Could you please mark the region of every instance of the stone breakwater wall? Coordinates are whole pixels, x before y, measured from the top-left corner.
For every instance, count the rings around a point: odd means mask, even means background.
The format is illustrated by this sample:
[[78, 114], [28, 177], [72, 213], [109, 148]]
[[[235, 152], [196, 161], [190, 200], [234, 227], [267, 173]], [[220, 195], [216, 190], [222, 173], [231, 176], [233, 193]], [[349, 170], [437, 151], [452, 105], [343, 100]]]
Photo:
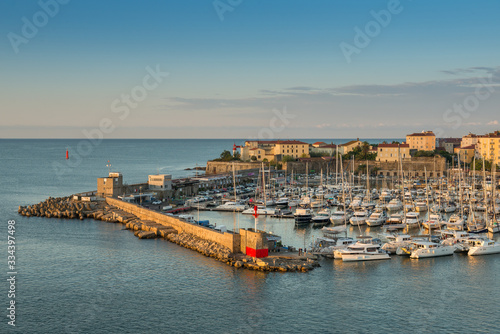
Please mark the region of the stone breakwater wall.
[[215, 242], [225, 247], [229, 248], [232, 253], [237, 253], [240, 251], [241, 237], [239, 234], [228, 232], [221, 233], [221, 232], [209, 228], [186, 222], [178, 218], [144, 208], [134, 204], [123, 202], [123, 201], [111, 198], [106, 198], [106, 202], [110, 205], [117, 207], [124, 211], [128, 212], [144, 220], [152, 220], [159, 224], [172, 227], [180, 233], [186, 233], [191, 234], [205, 240]]
[[81, 220], [88, 217], [88, 215], [94, 212], [98, 204], [92, 203], [75, 202], [71, 200], [71, 196], [55, 198], [50, 197], [46, 200], [37, 204], [28, 206], [19, 206], [18, 213], [24, 216], [30, 217], [31, 216], [53, 218], [64, 218], [73, 219], [77, 218]]
[[[244, 268], [261, 271], [298, 272], [306, 272], [319, 266], [316, 260], [307, 257], [285, 256], [276, 256], [260, 259], [255, 259], [239, 252], [239, 243], [236, 251], [216, 241], [203, 238], [211, 233], [200, 232], [196, 229], [192, 229], [185, 225], [197, 226], [180, 220], [170, 216], [166, 216], [140, 207], [133, 208], [121, 201], [110, 199], [102, 201], [88, 203], [73, 200], [71, 195], [67, 197], [50, 198], [43, 202], [28, 206], [19, 206], [18, 213], [27, 217], [35, 216], [39, 217], [77, 219], [81, 220], [88, 218], [114, 223], [119, 223], [124, 225], [126, 229], [133, 231], [134, 235], [141, 239], [164, 238], [183, 247], [194, 250], [206, 256], [214, 258], [236, 268]], [[239, 234], [225, 233], [222, 239], [213, 236], [210, 238], [227, 242], [224, 238], [226, 234], [239, 237]], [[156, 220], [155, 214], [160, 215], [162, 219]], [[234, 241], [230, 240], [229, 245], [235, 245]], [[189, 232], [194, 230], [198, 235]], [[110, 204], [118, 202], [116, 206]], [[220, 235], [220, 232], [212, 231]]]

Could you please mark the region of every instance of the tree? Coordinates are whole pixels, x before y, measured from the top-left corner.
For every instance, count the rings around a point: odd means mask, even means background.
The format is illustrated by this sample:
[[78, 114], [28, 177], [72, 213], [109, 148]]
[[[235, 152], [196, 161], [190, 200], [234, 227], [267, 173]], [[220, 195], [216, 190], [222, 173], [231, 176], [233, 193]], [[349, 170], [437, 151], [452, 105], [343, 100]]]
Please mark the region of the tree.
[[294, 159], [292, 156], [286, 155], [284, 157], [283, 155], [282, 162], [287, 163], [285, 162], [295, 161], [295, 157]]
[[257, 161], [257, 157], [256, 156], [252, 156], [251, 159], [253, 161]]
[[233, 157], [230, 151], [226, 150], [224, 150], [220, 155], [220, 159], [223, 161], [231, 161]]
[[487, 160], [479, 160], [478, 158], [475, 163], [475, 170], [477, 171], [481, 171], [483, 168], [483, 161], [484, 161], [485, 169], [486, 170], [490, 171], [492, 166], [491, 162]]
[[240, 153], [236, 151], [233, 156], [233, 160], [241, 160], [241, 155]]
[[301, 158], [306, 158], [309, 156], [305, 153], [304, 152], [301, 156]]

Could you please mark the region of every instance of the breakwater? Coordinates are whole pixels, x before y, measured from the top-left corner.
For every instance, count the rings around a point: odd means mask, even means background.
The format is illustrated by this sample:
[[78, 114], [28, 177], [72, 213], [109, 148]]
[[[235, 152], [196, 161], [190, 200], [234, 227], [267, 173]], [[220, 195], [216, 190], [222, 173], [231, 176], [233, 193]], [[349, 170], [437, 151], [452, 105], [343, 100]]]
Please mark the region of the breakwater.
[[315, 257], [299, 256], [295, 253], [275, 255], [260, 259], [248, 256], [240, 252], [241, 244], [241, 234], [230, 232], [221, 232], [184, 221], [176, 217], [170, 216], [115, 199], [109, 198], [94, 202], [85, 202], [74, 200], [72, 196], [49, 199], [37, 204], [28, 206], [19, 206], [18, 213], [27, 217], [31, 216], [52, 218], [81, 219], [89, 218], [114, 223], [124, 224], [125, 228], [133, 232], [135, 236], [142, 239], [163, 238], [186, 248], [194, 250], [204, 255], [225, 263], [236, 268], [245, 268], [253, 270], [289, 272], [297, 271], [304, 272], [311, 270], [319, 265]]

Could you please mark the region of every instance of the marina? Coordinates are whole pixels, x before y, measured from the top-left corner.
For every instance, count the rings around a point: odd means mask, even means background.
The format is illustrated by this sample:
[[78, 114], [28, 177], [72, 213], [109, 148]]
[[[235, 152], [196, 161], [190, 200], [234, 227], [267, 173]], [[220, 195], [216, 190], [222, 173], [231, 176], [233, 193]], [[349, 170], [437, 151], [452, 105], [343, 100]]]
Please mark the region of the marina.
[[[255, 316], [276, 330], [280, 327], [295, 328], [298, 332], [305, 322], [296, 320], [290, 313], [300, 313], [305, 306], [317, 315], [315, 323], [308, 325], [319, 330], [323, 328], [316, 320], [329, 321], [323, 314], [334, 312], [343, 329], [372, 331], [374, 323], [382, 330], [398, 326], [413, 330], [444, 328], [458, 325], [473, 332], [475, 328], [459, 314], [467, 311], [472, 316], [486, 315], [495, 316], [496, 296], [469, 282], [478, 282], [482, 285], [494, 285], [495, 272], [499, 271], [498, 254], [475, 256], [467, 256], [471, 238], [452, 244], [461, 246], [464, 250], [453, 255], [422, 259], [411, 259], [409, 255], [401, 256], [391, 252], [391, 260], [346, 262], [333, 258], [333, 249], [356, 243], [362, 234], [387, 243], [395, 231], [388, 233], [383, 227], [353, 226], [342, 219], [325, 227], [296, 226], [293, 218], [277, 218], [262, 215], [257, 218], [257, 229], [271, 232], [281, 237], [284, 244], [317, 256], [320, 266], [306, 273], [264, 272], [250, 268], [238, 268], [160, 238], [138, 239], [134, 230], [125, 230], [123, 224], [91, 219], [74, 219], [19, 216], [17, 220], [24, 230], [25, 250], [33, 255], [25, 259], [24, 277], [40, 283], [23, 287], [26, 295], [34, 295], [46, 285], [55, 284], [69, 289], [72, 285], [66, 279], [90, 289], [95, 288], [94, 281], [103, 286], [112, 294], [101, 291], [106, 298], [83, 296], [75, 299], [62, 293], [75, 310], [80, 310], [71, 321], [61, 321], [64, 328], [93, 328], [84, 321], [90, 317], [102, 323], [104, 330], [118, 325], [108, 320], [114, 313], [122, 316], [136, 309], [138, 303], [130, 303], [141, 295], [152, 297], [151, 291], [158, 290], [169, 296], [165, 302], [165, 311], [151, 311], [154, 316], [172, 317], [180, 304], [183, 310], [190, 309], [179, 289], [197, 297], [199, 307], [208, 307], [214, 300], [223, 304], [232, 296], [244, 300], [252, 292], [251, 298], [267, 311], [256, 311]], [[5, 180], [10, 180], [6, 189], [15, 195], [17, 190], [22, 193], [7, 199], [4, 214], [17, 212], [21, 196], [23, 205], [43, 201], [47, 195], [47, 189], [56, 196], [76, 194], [83, 189], [95, 188], [95, 170], [101, 166], [88, 161], [80, 169], [80, 177], [72, 183], [70, 178], [52, 185], [48, 176], [53, 174], [50, 164], [35, 171], [36, 178], [41, 181], [37, 187], [28, 187], [27, 180], [16, 180], [15, 168], [4, 168]], [[196, 206], [185, 212], [178, 212], [173, 215], [189, 215], [198, 221], [207, 221], [212, 225], [224, 225], [230, 230], [255, 227], [255, 217], [232, 212], [198, 210]], [[57, 159], [57, 150], [48, 149], [60, 145], [65, 152], [64, 143], [56, 140], [30, 142], [34, 150], [17, 171], [26, 173], [31, 170], [32, 160], [41, 165], [48, 159]], [[130, 147], [130, 153], [143, 158], [130, 161], [121, 168], [125, 176], [139, 184], [144, 178], [144, 167], [154, 169], [156, 164], [148, 164], [143, 151], [144, 141], [139, 141]], [[22, 326], [30, 326], [42, 316], [48, 315], [36, 300], [21, 296], [25, 312], [31, 316]], [[398, 300], [398, 304], [388, 303], [387, 311], [395, 315], [389, 328], [370, 312], [382, 302], [393, 299], [391, 295]], [[370, 178], [371, 187], [396, 195], [395, 186], [386, 178]], [[280, 320], [266, 320], [269, 310], [280, 313], [283, 307], [277, 307], [268, 297], [288, 301], [288, 308]], [[191, 326], [202, 328], [213, 319], [212, 313], [202, 311]], [[102, 147], [102, 160], [122, 142], [105, 141]], [[414, 298], [435, 299], [434, 307], [415, 307]], [[241, 321], [248, 310], [244, 303], [234, 303], [233, 310]], [[155, 205], [142, 202], [149, 209], [168, 213], [170, 204]], [[401, 307], [413, 308], [414, 318], [396, 316]], [[285, 298], [285, 291], [296, 289], [300, 304]], [[410, 230], [412, 238], [421, 234], [422, 240], [428, 240], [427, 229]], [[111, 312], [106, 307], [110, 298], [123, 306]], [[64, 266], [52, 266], [53, 260], [43, 255], [50, 251]], [[189, 178], [183, 167], [173, 171], [174, 177]], [[328, 208], [332, 213], [351, 210], [339, 204]], [[170, 323], [181, 329], [189, 330], [189, 326], [172, 318]], [[320, 242], [323, 255], [315, 252], [309, 247], [316, 241]], [[199, 281], [199, 290], [192, 290], [186, 278]], [[331, 306], [318, 305], [317, 296], [331, 300]], [[362, 304], [351, 307], [346, 303], [356, 295]], [[362, 186], [367, 183], [361, 176], [355, 180], [361, 185], [355, 192], [363, 193]], [[152, 274], [139, 286], [134, 283], [144, 277], [144, 269]], [[230, 331], [235, 324], [229, 321], [218, 324]], [[456, 230], [453, 235], [457, 240], [469, 232]], [[244, 286], [232, 292], [225, 287], [240, 283]], [[191, 239], [179, 239], [179, 243], [196, 246]], [[10, 143], [14, 157], [20, 151], [16, 145]], [[441, 311], [441, 317], [434, 317], [435, 306]], [[48, 324], [39, 322], [41, 329], [53, 328]], [[330, 174], [328, 184], [334, 185], [335, 176]], [[495, 326], [493, 322], [485, 320], [484, 327]], [[79, 259], [77, 263], [65, 262], [67, 258]], [[475, 183], [478, 188], [482, 179], [479, 174]], [[56, 276], [48, 282], [49, 270]], [[152, 147], [165, 141], [151, 141]], [[139, 303], [141, 307], [148, 309], [147, 303]], [[438, 184], [431, 179], [433, 190]], [[62, 315], [62, 309], [56, 309], [56, 314]], [[145, 315], [145, 320], [153, 321], [152, 317]], [[342, 186], [335, 191], [342, 195]], [[324, 249], [326, 244], [332, 246], [331, 250]], [[89, 268], [89, 275], [80, 267]], [[497, 234], [490, 235], [493, 240], [497, 239]], [[459, 210], [449, 216], [460, 215]], [[429, 212], [421, 212], [424, 219]], [[429, 325], [422, 326], [422, 319]], [[222, 144], [213, 142], [214, 147]], [[323, 178], [326, 185], [326, 171]], [[140, 319], [138, 324], [146, 325]], [[78, 274], [71, 275], [68, 270]], [[356, 316], [361, 311], [365, 314]]]

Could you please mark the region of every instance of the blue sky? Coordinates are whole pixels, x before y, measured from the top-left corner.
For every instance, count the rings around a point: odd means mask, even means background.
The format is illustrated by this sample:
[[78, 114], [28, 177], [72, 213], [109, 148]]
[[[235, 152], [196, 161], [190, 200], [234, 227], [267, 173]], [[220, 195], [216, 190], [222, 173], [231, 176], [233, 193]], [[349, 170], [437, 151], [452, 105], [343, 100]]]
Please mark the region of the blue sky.
[[[112, 123], [112, 130], [102, 132], [105, 138], [314, 138], [399, 138], [410, 132], [433, 130], [444, 136], [460, 136], [469, 132], [484, 133], [499, 129], [500, 76], [499, 1], [493, 1], [307, 1], [222, 0], [142, 1], [110, 1], [74, 0], [62, 5], [55, 0], [25, 1], [0, 1], [0, 67], [1, 111], [0, 138], [81, 138], [104, 122]], [[124, 115], [111, 107], [117, 98], [123, 106], [122, 95], [141, 90], [147, 67], [169, 73]], [[368, 45], [356, 44], [355, 37], [359, 30], [370, 38]], [[390, 13], [390, 18], [382, 25], [375, 20], [373, 13]], [[340, 45], [356, 46], [357, 52], [346, 58]], [[38, 30], [28, 37], [23, 30], [26, 20]], [[58, 9], [51, 17], [40, 5], [45, 3], [53, 10], [56, 2]], [[228, 10], [218, 14], [214, 4]]]

